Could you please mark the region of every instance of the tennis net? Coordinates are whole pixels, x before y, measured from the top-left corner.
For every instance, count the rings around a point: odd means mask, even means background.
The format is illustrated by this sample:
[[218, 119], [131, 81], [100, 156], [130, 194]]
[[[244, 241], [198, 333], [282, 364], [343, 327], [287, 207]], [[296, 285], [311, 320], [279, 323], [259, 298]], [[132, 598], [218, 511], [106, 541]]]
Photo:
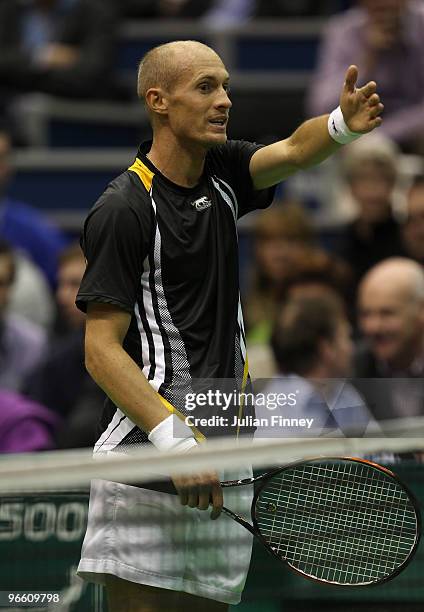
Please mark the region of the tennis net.
[[[318, 457], [369, 457], [387, 465], [410, 490], [421, 505], [424, 501], [424, 418], [384, 423], [378, 437], [367, 438], [267, 439], [252, 440], [214, 439], [190, 454], [159, 453], [152, 448], [137, 448], [130, 453], [120, 454], [110, 453], [93, 461], [91, 451], [52, 452], [1, 457], [0, 462], [0, 599], [0, 609], [49, 609], [82, 612], [107, 610], [103, 588], [81, 579], [77, 574], [82, 542], [86, 531], [90, 481], [104, 478], [109, 484], [102, 491], [105, 496], [113, 496], [113, 509], [98, 505], [96, 531], [101, 532], [107, 511], [120, 519], [121, 527], [130, 534], [117, 539], [128, 564], [134, 549], [143, 550], [150, 568], [161, 568], [168, 575], [187, 563], [185, 585], [190, 583], [190, 572], [212, 577], [217, 566], [230, 556], [231, 570], [242, 573], [249, 564], [250, 533], [229, 518], [209, 522], [208, 513], [181, 506], [177, 497], [167, 495], [170, 474], [187, 474], [215, 469], [223, 480], [247, 476], [252, 466], [255, 474], [302, 459]], [[241, 604], [236, 608], [241, 612], [261, 612], [327, 610], [396, 612], [401, 609], [413, 612], [424, 609], [424, 548], [420, 544], [409, 566], [391, 581], [371, 588], [325, 586], [306, 580], [278, 562], [259, 542], [255, 540], [249, 572]], [[250, 519], [251, 486], [225, 489], [224, 505]], [[124, 500], [120, 485], [125, 482], [135, 494]], [[167, 536], [163, 542], [154, 536], [158, 526]], [[158, 517], [158, 507], [165, 504], [168, 512]], [[146, 490], [149, 502], [144, 504]], [[174, 543], [172, 548], [167, 544], [171, 539]]]

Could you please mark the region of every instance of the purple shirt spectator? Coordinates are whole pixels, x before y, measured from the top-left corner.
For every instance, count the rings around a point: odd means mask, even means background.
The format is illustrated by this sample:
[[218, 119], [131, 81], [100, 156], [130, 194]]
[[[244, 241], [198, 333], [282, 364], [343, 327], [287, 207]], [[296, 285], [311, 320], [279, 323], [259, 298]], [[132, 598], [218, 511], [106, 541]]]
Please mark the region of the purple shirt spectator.
[[0, 391], [0, 453], [29, 452], [44, 450], [49, 450], [55, 447], [54, 434], [60, 422], [59, 418], [41, 405], [13, 392]]
[[[362, 84], [371, 79], [377, 81], [381, 98], [385, 106], [384, 119], [381, 130], [389, 137], [401, 143], [411, 140], [419, 135], [424, 135], [424, 3], [411, 1], [406, 3], [400, 18], [398, 35], [380, 44], [380, 48], [371, 49], [369, 31], [372, 26], [370, 14], [366, 8], [354, 8], [330, 19], [323, 35], [318, 64], [308, 96], [307, 107], [308, 114], [315, 115], [329, 112], [338, 105], [340, 82], [349, 64], [358, 64], [360, 77]], [[373, 62], [366, 60], [373, 54]], [[377, 21], [377, 29], [381, 25]]]

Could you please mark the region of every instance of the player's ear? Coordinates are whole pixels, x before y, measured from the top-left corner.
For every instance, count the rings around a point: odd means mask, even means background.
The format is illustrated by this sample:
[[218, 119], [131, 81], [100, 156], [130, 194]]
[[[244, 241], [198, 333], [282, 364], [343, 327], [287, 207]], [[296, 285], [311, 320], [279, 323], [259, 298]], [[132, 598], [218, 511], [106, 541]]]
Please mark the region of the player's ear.
[[145, 98], [147, 107], [152, 111], [157, 114], [163, 115], [168, 113], [168, 101], [164, 91], [162, 88], [150, 88], [146, 93]]

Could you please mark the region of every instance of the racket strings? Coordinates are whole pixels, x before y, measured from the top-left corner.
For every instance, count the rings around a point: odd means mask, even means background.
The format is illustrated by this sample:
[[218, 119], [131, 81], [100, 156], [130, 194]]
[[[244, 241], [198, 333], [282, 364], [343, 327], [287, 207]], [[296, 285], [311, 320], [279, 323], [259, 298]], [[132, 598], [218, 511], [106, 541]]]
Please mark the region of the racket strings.
[[398, 483], [382, 472], [362, 463], [351, 461], [327, 462], [310, 463], [292, 467], [273, 476], [262, 489], [256, 504], [256, 520], [261, 534], [276, 553], [302, 572], [319, 579], [342, 584], [362, 584], [379, 580], [391, 574], [406, 560], [415, 544], [417, 523], [415, 511], [406, 493]]
[[[343, 537], [348, 538], [355, 541], [355, 537], [362, 537], [366, 535], [370, 541], [370, 545], [374, 543], [377, 544], [385, 540], [389, 535], [390, 537], [399, 535], [399, 531], [386, 530], [381, 534], [375, 534], [375, 528], [372, 530], [362, 530], [353, 528], [349, 530], [348, 536], [346, 529], [342, 529], [327, 531], [323, 534], [320, 530], [310, 528], [306, 534], [300, 534], [297, 538], [298, 541], [303, 541], [306, 543], [309, 541], [329, 541]], [[285, 529], [286, 523], [280, 521], [276, 521], [272, 525], [263, 518], [262, 524], [275, 529], [279, 526], [279, 538], [290, 537], [292, 533], [292, 530]], [[403, 544], [406, 549], [408, 546], [402, 539], [400, 544], [387, 544], [388, 547], [397, 548]], [[411, 537], [415, 537], [416, 530], [410, 528], [409, 533]], [[293, 523], [297, 520], [293, 516]], [[376, 528], [379, 526], [376, 523]], [[299, 522], [296, 523], [300, 526]]]
[[[343, 555], [343, 558], [340, 554], [339, 559], [341, 558], [346, 559], [346, 558], [351, 559], [351, 557], [350, 556], [346, 557], [346, 555]], [[368, 554], [368, 562], [369, 560], [369, 556], [370, 550], [367, 550]], [[328, 559], [326, 559], [326, 562], [328, 562]], [[363, 553], [363, 549], [361, 552]], [[352, 563], [352, 559], [350, 562]], [[354, 546], [354, 541], [353, 544]]]
[[[352, 518], [356, 517], [359, 519], [364, 511], [372, 512], [367, 522], [371, 527], [369, 532], [371, 537], [375, 530], [376, 526], [380, 526], [386, 510], [383, 506], [370, 503], [364, 503], [362, 507], [359, 503], [351, 505], [335, 503], [333, 507], [333, 512], [348, 511], [352, 513]], [[324, 503], [318, 504], [317, 502], [313, 507], [312, 505], [294, 508], [287, 508], [285, 511], [285, 519], [292, 518], [295, 522], [300, 516], [304, 519], [312, 518], [320, 512], [325, 512], [329, 509]], [[393, 519], [391, 524], [385, 526], [386, 532], [393, 535], [406, 534], [409, 525], [405, 525], [404, 514], [402, 514], [402, 520]], [[261, 494], [261, 500], [266, 501], [271, 504], [275, 501], [274, 492], [269, 495]], [[350, 533], [364, 534], [367, 526], [360, 528], [351, 527]], [[346, 532], [335, 529], [333, 532], [327, 532], [325, 537], [330, 536], [336, 537]], [[411, 534], [415, 534], [415, 520], [409, 527]], [[313, 535], [319, 537], [324, 537], [317, 532]], [[403, 499], [398, 501], [403, 504]], [[408, 509], [405, 505], [404, 512]], [[300, 498], [299, 503], [303, 502]]]

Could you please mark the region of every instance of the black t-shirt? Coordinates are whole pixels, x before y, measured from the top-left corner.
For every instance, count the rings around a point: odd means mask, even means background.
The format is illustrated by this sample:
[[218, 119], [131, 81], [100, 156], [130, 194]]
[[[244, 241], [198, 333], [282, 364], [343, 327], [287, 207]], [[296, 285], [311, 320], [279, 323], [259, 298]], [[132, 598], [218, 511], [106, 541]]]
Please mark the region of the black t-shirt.
[[[225, 379], [246, 380], [246, 347], [240, 301], [236, 220], [251, 210], [268, 206], [272, 201], [274, 190], [254, 191], [249, 171], [250, 159], [259, 146], [245, 141], [230, 141], [225, 145], [211, 149], [206, 156], [204, 172], [198, 184], [192, 188], [180, 187], [163, 176], [146, 157], [151, 143], [142, 144], [132, 166], [112, 182], [91, 210], [85, 223], [81, 243], [88, 264], [77, 297], [77, 306], [85, 312], [88, 301], [114, 304], [131, 314], [131, 322], [123, 344], [124, 348], [141, 369], [155, 390], [177, 409], [186, 415], [179, 390], [189, 388], [193, 379]], [[146, 441], [146, 435], [108, 399], [102, 422], [102, 432], [95, 450], [109, 450], [119, 445]]]

